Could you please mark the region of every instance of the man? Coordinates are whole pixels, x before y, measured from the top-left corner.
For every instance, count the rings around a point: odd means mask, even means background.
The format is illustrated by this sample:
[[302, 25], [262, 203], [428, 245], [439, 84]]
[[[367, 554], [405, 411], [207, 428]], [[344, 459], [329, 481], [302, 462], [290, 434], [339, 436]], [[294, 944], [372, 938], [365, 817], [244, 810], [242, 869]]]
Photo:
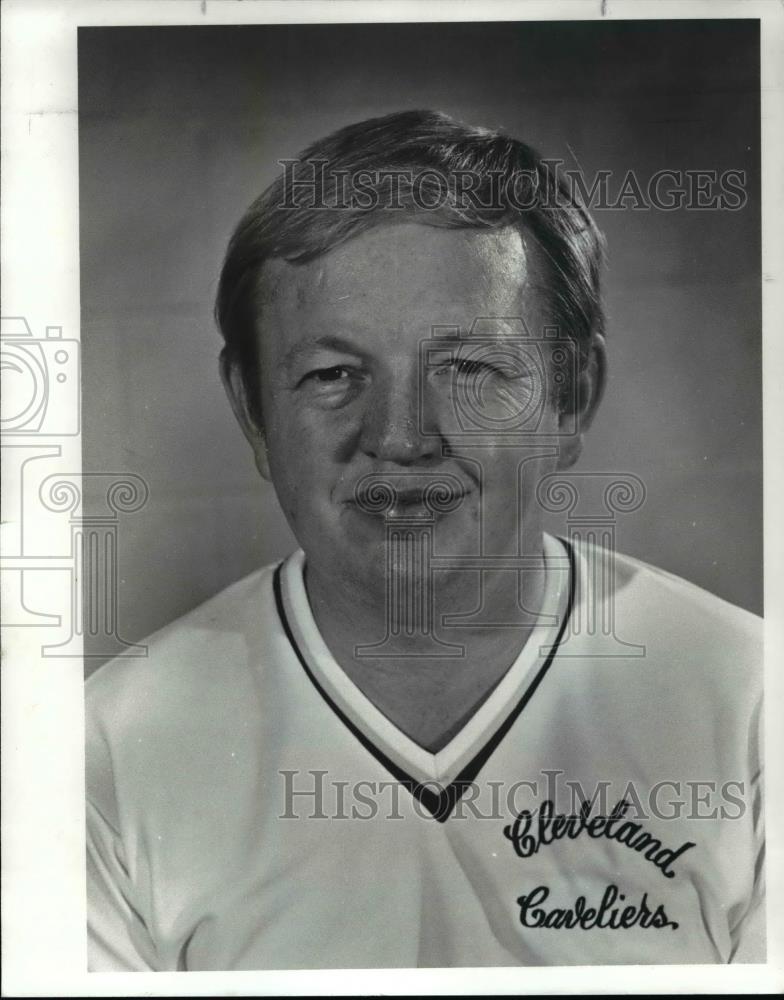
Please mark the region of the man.
[[[568, 475], [602, 395], [606, 365], [600, 290], [601, 238], [587, 213], [534, 150], [502, 134], [467, 127], [433, 112], [405, 112], [351, 126], [313, 145], [252, 205], [231, 239], [221, 278], [215, 314], [226, 342], [220, 371], [261, 475], [271, 480], [301, 549], [280, 565], [259, 570], [153, 637], [148, 661], [113, 661], [90, 679], [88, 697], [88, 854], [91, 966], [96, 969], [207, 969], [718, 962], [764, 960], [759, 743], [759, 640], [757, 619], [676, 578], [579, 538], [556, 539], [543, 532], [544, 509], [581, 499]], [[605, 501], [620, 491], [638, 488], [631, 476], [606, 486]]]

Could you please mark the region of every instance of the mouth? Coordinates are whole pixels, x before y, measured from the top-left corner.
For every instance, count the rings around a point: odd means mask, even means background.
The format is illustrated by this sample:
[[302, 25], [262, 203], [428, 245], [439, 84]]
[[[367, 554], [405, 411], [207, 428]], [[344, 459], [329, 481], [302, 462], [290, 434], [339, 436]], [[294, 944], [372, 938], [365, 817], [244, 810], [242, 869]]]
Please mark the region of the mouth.
[[443, 474], [427, 478], [427, 482], [410, 485], [382, 476], [366, 477], [357, 484], [353, 496], [346, 501], [347, 505], [365, 514], [381, 519], [412, 518], [432, 519], [451, 513], [459, 508], [470, 491], [455, 476]]

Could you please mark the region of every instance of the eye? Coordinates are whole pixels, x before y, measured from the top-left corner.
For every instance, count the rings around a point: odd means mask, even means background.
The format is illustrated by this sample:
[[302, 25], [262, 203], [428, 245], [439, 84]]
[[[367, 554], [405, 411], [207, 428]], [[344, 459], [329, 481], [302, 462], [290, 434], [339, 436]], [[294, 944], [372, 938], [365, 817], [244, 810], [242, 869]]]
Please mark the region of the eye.
[[493, 366], [489, 365], [484, 362], [474, 359], [463, 359], [457, 358], [452, 365], [452, 369], [457, 375], [464, 376], [475, 376], [484, 372], [489, 373], [493, 371]]
[[304, 377], [321, 384], [330, 384], [346, 380], [350, 378], [352, 373], [346, 366], [339, 365], [326, 368], [317, 369], [309, 373]]
[[493, 367], [479, 360], [468, 358], [453, 358], [435, 365], [431, 366], [431, 374], [438, 376], [461, 377], [474, 377], [484, 372], [489, 373], [493, 371]]
[[526, 366], [516, 359], [494, 357], [492, 361], [473, 358], [461, 358], [457, 357], [437, 367], [434, 373], [438, 375], [448, 375], [453, 378], [470, 379], [493, 377], [508, 380], [518, 380], [531, 375]]
[[313, 369], [305, 374], [297, 384], [297, 388], [316, 405], [334, 408], [351, 402], [361, 391], [367, 377], [362, 369], [350, 365], [340, 364], [326, 367]]
[[306, 373], [299, 381], [298, 386], [310, 385], [316, 387], [339, 387], [344, 386], [360, 378], [360, 372], [352, 366], [343, 364], [314, 369]]

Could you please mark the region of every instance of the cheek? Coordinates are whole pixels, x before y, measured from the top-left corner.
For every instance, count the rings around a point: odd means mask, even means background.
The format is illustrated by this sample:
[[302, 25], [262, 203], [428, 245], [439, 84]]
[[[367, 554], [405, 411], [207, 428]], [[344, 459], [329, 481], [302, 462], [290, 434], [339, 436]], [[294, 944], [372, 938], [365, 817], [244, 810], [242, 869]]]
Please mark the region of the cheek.
[[343, 453], [352, 451], [345, 443], [352, 440], [353, 425], [343, 417], [335, 420], [335, 414], [307, 413], [291, 408], [286, 412], [276, 411], [268, 428], [267, 442], [270, 471], [281, 505], [290, 520], [313, 518], [328, 503], [346, 475]]
[[534, 531], [543, 513], [537, 494], [539, 484], [544, 477], [556, 470], [558, 457], [556, 448], [553, 444], [539, 445], [533, 444], [529, 447], [500, 447], [482, 455], [481, 460], [484, 486], [480, 513], [486, 532], [495, 537], [519, 529], [521, 523]]
[[510, 489], [510, 501], [514, 497], [518, 483], [522, 483], [523, 490], [528, 492], [531, 486], [535, 487], [540, 477], [554, 469], [557, 461], [558, 447], [553, 436], [548, 442], [539, 442], [532, 438], [531, 444], [518, 444], [510, 439], [497, 447], [480, 453], [475, 450], [474, 455], [481, 467], [483, 479], [488, 483], [501, 484]]
[[271, 462], [278, 464], [296, 464], [308, 476], [308, 471], [343, 463], [350, 457], [361, 430], [361, 421], [357, 407], [349, 405], [338, 409], [329, 409], [301, 405], [290, 395], [270, 400], [271, 422], [268, 438]]

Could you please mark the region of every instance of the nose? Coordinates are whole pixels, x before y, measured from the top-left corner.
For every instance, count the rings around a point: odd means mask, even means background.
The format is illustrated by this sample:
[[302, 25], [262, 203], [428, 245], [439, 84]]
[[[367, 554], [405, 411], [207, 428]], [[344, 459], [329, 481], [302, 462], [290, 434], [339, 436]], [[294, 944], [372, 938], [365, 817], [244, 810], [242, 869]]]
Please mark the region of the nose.
[[406, 465], [425, 462], [440, 455], [440, 439], [433, 433], [423, 434], [423, 427], [430, 427], [430, 420], [426, 425], [424, 409], [426, 400], [420, 397], [420, 386], [416, 371], [391, 377], [375, 385], [369, 397], [363, 418], [360, 446], [367, 455], [377, 461]]

